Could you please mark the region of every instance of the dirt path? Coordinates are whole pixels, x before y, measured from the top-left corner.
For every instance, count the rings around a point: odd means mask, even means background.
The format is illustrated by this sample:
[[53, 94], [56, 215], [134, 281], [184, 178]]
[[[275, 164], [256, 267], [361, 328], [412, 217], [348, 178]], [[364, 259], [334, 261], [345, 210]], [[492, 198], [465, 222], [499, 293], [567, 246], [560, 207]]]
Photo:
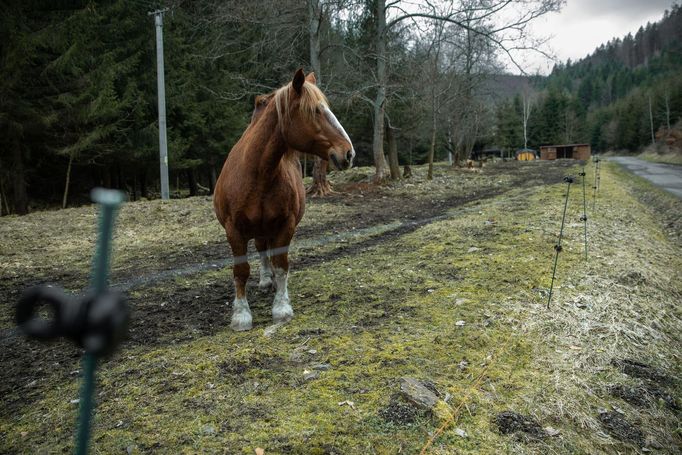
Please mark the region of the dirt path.
[[[469, 191], [444, 191], [439, 194], [396, 197], [390, 187], [385, 188], [351, 184], [337, 186], [338, 193], [324, 199], [307, 201], [310, 206], [320, 202], [346, 209], [349, 213], [343, 217], [327, 223], [301, 223], [292, 244], [308, 240], [323, 242], [323, 236], [333, 243], [335, 233], [350, 233], [352, 237], [359, 238], [364, 230], [378, 229], [382, 226], [396, 223], [409, 223], [427, 220], [443, 215], [449, 209], [474, 201], [501, 194], [513, 188], [551, 184], [561, 181], [571, 163], [564, 161], [552, 163], [539, 169], [532, 166], [520, 167], [514, 162], [501, 162], [487, 168], [485, 173], [505, 181], [504, 185], [474, 187]], [[127, 260], [123, 268], [113, 267], [111, 281], [115, 287], [126, 290], [185, 275], [223, 267], [231, 261], [231, 255], [227, 243], [221, 235], [218, 239], [192, 245], [189, 249], [165, 245], [162, 258], [155, 261], [143, 248]], [[32, 275], [10, 276], [0, 276], [0, 299], [15, 300], [22, 289], [35, 284], [46, 283], [58, 285], [67, 289], [79, 289], [87, 285], [88, 278], [81, 268], [72, 268], [69, 263], [52, 266], [50, 258], [46, 257], [44, 267], [33, 271]], [[251, 241], [250, 253], [256, 253]]]

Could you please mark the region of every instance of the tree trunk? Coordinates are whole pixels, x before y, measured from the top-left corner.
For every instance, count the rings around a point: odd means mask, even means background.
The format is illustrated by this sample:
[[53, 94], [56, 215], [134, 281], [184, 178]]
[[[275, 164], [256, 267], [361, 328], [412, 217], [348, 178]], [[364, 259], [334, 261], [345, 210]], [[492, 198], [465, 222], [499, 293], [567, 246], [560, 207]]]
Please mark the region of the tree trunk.
[[62, 203], [62, 209], [66, 208], [68, 196], [70, 181], [71, 172], [73, 160], [73, 155], [69, 154], [69, 160], [67, 168], [65, 184]]
[[120, 170], [118, 165], [115, 165], [112, 172], [112, 188], [117, 189], [121, 189], [121, 185], [120, 178], [121, 177]]
[[[471, 159], [475, 159], [473, 157], [473, 149], [475, 145], [475, 144], [472, 140], [465, 145], [466, 148], [465, 151], [466, 156], [471, 157]], [[477, 152], [477, 157], [478, 161], [482, 163], [482, 154], [481, 154]]]
[[190, 196], [197, 196], [198, 194], [198, 188], [195, 170], [194, 168], [186, 170], [186, 173], [188, 181], [189, 192]]
[[[308, 0], [309, 26], [310, 64], [316, 75], [317, 84], [320, 85], [322, 80], [320, 57], [321, 56], [320, 33], [322, 18], [322, 7], [319, 0]], [[312, 174], [313, 180], [312, 186], [307, 189], [307, 193], [312, 196], [323, 197], [333, 192], [330, 183], [327, 178], [328, 162], [315, 157]], [[303, 176], [307, 177], [307, 155], [304, 155]]]
[[530, 117], [531, 106], [530, 102], [529, 95], [528, 96], [524, 93], [522, 100], [523, 118], [523, 125], [524, 145], [524, 149], [528, 148], [527, 141], [528, 143], [528, 138], [527, 134], [529, 115]]
[[209, 193], [209, 194], [213, 194], [214, 192], [215, 187], [215, 183], [213, 180], [213, 167], [214, 166], [210, 165], [209, 166], [206, 170], [206, 175], [208, 183]]
[[4, 185], [4, 180], [2, 176], [2, 170], [0, 167], [0, 216], [3, 216], [3, 206], [4, 208], [5, 214], [9, 215], [10, 211], [9, 212], [9, 207], [7, 203], [7, 199], [5, 194]]
[[458, 163], [455, 160], [455, 148], [453, 140], [452, 131], [452, 127], [453, 126], [449, 125], [447, 135], [448, 151], [449, 165], [453, 167], [457, 167]]
[[375, 182], [380, 183], [385, 179], [384, 143], [384, 129], [383, 125], [384, 121], [384, 104], [385, 98], [383, 92], [383, 88], [379, 88], [380, 94], [377, 94], [377, 102], [382, 99], [380, 106], [374, 105], [373, 139], [373, 156], [375, 167]]
[[112, 179], [112, 187], [119, 190], [123, 190], [124, 188], [124, 183], [122, 178], [122, 174], [121, 170], [120, 165], [116, 165], [113, 172]]
[[118, 190], [127, 191], [125, 176], [121, 166], [119, 165], [117, 168]]
[[414, 165], [413, 160], [413, 146], [414, 138], [412, 137], [410, 137], [409, 146], [409, 166]]
[[435, 112], [434, 116], [431, 133], [431, 140], [429, 152], [428, 157], [428, 172], [427, 176], [428, 180], [433, 180], [433, 164], [435, 151], [436, 133], [436, 125]]
[[433, 61], [430, 85], [431, 85], [431, 112], [432, 116], [431, 123], [431, 141], [428, 156], [428, 169], [427, 180], [433, 180], [433, 164], [435, 152], [435, 148], [437, 128], [437, 117], [439, 109], [438, 102], [438, 98], [436, 94], [436, 87], [439, 77], [439, 70], [438, 66], [440, 58], [441, 38], [443, 31], [442, 23], [438, 29], [438, 33], [435, 37], [435, 54], [433, 57]]
[[212, 164], [210, 168], [210, 179], [209, 177], [210, 185], [210, 191], [212, 195], [214, 193], [217, 180], [217, 175], [215, 167], [216, 166]]
[[384, 117], [386, 97], [386, 86], [387, 82], [386, 63], [386, 35], [385, 33], [386, 23], [385, 0], [377, 0], [377, 17], [376, 15], [377, 27], [375, 41], [376, 54], [377, 82], [378, 84], [376, 98], [373, 104], [374, 113], [373, 132], [373, 156], [376, 170], [375, 177], [375, 182], [379, 183], [383, 181], [385, 177], [384, 142]]
[[322, 15], [320, 0], [308, 0], [309, 24], [310, 65], [315, 73], [318, 86], [322, 80], [320, 60], [321, 49], [320, 44], [320, 31]]
[[138, 177], [136, 172], [133, 172], [133, 177], [132, 190], [131, 197], [132, 201], [137, 201], [138, 197], [138, 193], [137, 191], [138, 185], [137, 183]]
[[13, 160], [14, 168], [11, 173], [12, 179], [15, 214], [24, 215], [28, 213], [28, 199], [26, 187], [24, 166], [22, 153], [20, 144], [16, 143], [13, 149]]
[[397, 142], [395, 136], [395, 129], [391, 125], [387, 123], [386, 128], [386, 132], [389, 151], [388, 158], [390, 171], [390, 175], [392, 180], [400, 180], [400, 172], [398, 155], [397, 148]]
[[311, 196], [316, 197], [322, 197], [330, 194], [334, 192], [327, 178], [328, 161], [316, 157], [313, 169], [313, 185], [307, 189], [307, 193]]
[[148, 199], [149, 195], [148, 196], [147, 179], [147, 172], [146, 165], [140, 174], [140, 194], [142, 198]]

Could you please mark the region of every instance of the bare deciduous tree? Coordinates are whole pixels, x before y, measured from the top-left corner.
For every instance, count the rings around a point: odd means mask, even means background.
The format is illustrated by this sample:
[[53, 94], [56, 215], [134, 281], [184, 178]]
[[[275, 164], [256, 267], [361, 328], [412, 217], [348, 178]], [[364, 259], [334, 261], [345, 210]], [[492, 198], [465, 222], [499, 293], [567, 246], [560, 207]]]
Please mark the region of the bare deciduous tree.
[[[374, 42], [376, 67], [375, 76], [377, 85], [375, 98], [373, 102], [373, 155], [375, 163], [375, 181], [383, 181], [386, 168], [383, 149], [384, 137], [384, 119], [386, 104], [386, 91], [388, 82], [386, 45], [389, 31], [395, 27], [410, 21], [418, 26], [425, 27], [425, 21], [435, 21], [449, 23], [482, 38], [498, 52], [503, 54], [514, 66], [523, 72], [523, 67], [518, 61], [518, 54], [525, 51], [543, 52], [540, 43], [528, 34], [528, 26], [532, 21], [545, 14], [559, 9], [564, 2], [563, 0], [527, 0], [521, 3], [507, 0], [474, 0], [458, 2], [452, 1], [427, 1], [417, 5], [399, 0], [376, 0], [374, 12], [375, 34]], [[468, 17], [468, 22], [462, 19]]]
[[533, 106], [533, 100], [530, 91], [528, 87], [522, 92], [522, 121], [523, 129], [524, 145], [524, 149], [528, 149], [528, 124], [530, 116]]

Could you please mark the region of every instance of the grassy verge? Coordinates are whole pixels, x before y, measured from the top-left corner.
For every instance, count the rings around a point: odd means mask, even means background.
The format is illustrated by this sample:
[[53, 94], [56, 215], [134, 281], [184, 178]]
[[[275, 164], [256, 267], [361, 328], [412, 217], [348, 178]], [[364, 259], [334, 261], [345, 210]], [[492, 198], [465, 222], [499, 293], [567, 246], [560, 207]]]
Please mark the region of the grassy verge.
[[638, 155], [638, 158], [648, 161], [660, 163], [682, 165], [682, 153], [673, 153], [675, 152], [667, 153], [645, 152]]
[[[607, 163], [603, 168], [596, 209], [588, 212], [589, 261], [583, 259], [582, 186], [573, 184], [551, 311], [546, 310], [546, 296], [566, 184], [511, 189], [499, 196], [451, 208], [444, 217], [387, 242], [377, 242], [359, 250], [292, 272], [289, 288], [296, 319], [266, 337], [270, 297], [253, 299], [255, 329], [244, 334], [229, 331], [227, 306], [223, 326], [212, 333], [181, 338], [162, 335], [159, 343], [130, 345], [99, 369], [99, 405], [93, 440], [94, 453], [253, 453], [258, 446], [270, 453], [418, 453], [442, 426], [445, 431], [433, 440], [428, 453], [446, 454], [547, 453], [635, 453], [645, 446], [660, 453], [680, 453], [679, 395], [682, 276], [681, 245], [655, 207], [681, 208], [672, 199]], [[38, 385], [44, 393], [30, 405], [0, 419], [0, 452], [58, 453], [71, 448], [78, 386], [75, 373], [71, 378], [49, 377]], [[436, 417], [395, 405], [393, 398], [401, 376], [429, 380], [448, 402]], [[500, 433], [496, 417], [507, 409], [534, 418], [541, 427], [553, 427], [555, 435], [537, 439]], [[227, 270], [197, 273], [166, 284], [169, 298], [180, 289], [200, 292], [226, 286]], [[621, 367], [623, 358], [647, 364], [648, 379]], [[603, 418], [616, 412], [629, 426], [620, 434]], [[428, 188], [400, 186], [389, 191], [433, 197]], [[137, 300], [162, 291], [160, 287], [135, 291]], [[642, 390], [646, 400], [636, 401], [621, 390]], [[209, 227], [194, 234], [204, 241], [217, 234]], [[173, 318], [159, 302], [156, 318]], [[458, 177], [441, 174], [444, 183], [456, 186]], [[94, 225], [86, 211], [76, 225]], [[202, 310], [203, 298], [185, 303]]]

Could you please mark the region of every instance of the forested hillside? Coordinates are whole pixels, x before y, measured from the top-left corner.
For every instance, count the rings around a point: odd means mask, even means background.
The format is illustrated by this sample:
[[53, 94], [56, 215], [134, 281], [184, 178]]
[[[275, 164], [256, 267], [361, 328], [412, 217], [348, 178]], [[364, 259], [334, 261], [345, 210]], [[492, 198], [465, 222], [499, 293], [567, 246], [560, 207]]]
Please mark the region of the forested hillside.
[[556, 65], [549, 77], [537, 79], [535, 90], [528, 90], [499, 105], [497, 112], [498, 121], [497, 140], [501, 146], [512, 148], [523, 144], [523, 104], [529, 107], [527, 135], [529, 146], [534, 147], [545, 144], [587, 142], [598, 151], [616, 150], [633, 152], [639, 151], [655, 142], [662, 146], [682, 116], [682, 9], [674, 4], [670, 11], [666, 11], [661, 21], [641, 27], [634, 36], [630, 34], [602, 45], [590, 55], [578, 61]]

